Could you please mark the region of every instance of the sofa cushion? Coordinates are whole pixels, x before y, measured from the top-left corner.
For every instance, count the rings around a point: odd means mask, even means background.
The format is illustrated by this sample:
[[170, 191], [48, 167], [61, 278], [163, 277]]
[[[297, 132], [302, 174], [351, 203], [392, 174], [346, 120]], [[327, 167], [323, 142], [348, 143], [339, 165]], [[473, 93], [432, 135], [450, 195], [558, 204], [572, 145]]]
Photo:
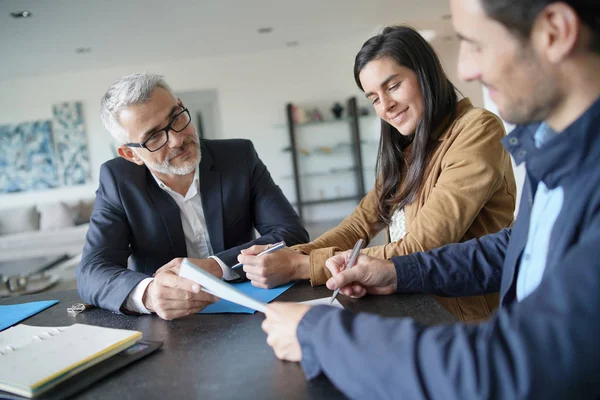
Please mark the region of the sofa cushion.
[[93, 210], [95, 198], [91, 198], [93, 199], [81, 200], [79, 202], [79, 209], [78, 216], [76, 220], [77, 225], [88, 223], [90, 222], [91, 215]]
[[40, 231], [50, 231], [75, 226], [75, 222], [77, 218], [79, 210], [78, 209], [78, 205], [70, 206], [68, 204], [61, 202], [51, 203], [38, 205], [38, 209], [40, 213]]
[[0, 210], [0, 235], [4, 235], [9, 234], [39, 230], [40, 224], [40, 218], [35, 206], [34, 205], [25, 207], [9, 208]]

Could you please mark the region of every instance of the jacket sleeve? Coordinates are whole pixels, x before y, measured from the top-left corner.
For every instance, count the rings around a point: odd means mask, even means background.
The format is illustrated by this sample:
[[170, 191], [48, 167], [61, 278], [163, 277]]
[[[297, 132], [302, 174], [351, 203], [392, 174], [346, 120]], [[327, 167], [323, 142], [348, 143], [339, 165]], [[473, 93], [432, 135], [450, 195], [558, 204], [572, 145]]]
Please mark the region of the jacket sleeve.
[[511, 229], [507, 228], [497, 233], [484, 236], [479, 239], [473, 239], [466, 242], [447, 245], [428, 252], [422, 252], [391, 258], [396, 268], [397, 278], [397, 292], [408, 293], [423, 293], [444, 296], [455, 297], [480, 295], [499, 291], [502, 277], [502, 268], [510, 237]]
[[409, 319], [387, 319], [367, 314], [354, 315], [347, 311], [324, 307], [317, 307], [309, 311], [302, 320], [297, 331], [303, 354], [302, 366], [308, 378], [313, 378], [323, 371], [339, 389], [351, 398], [428, 398], [437, 399], [534, 398], [597, 398], [600, 394], [600, 325], [598, 321], [600, 274], [597, 259], [597, 250], [600, 245], [600, 219], [596, 218], [594, 231], [582, 235], [553, 271], [548, 271], [538, 288], [528, 298], [501, 309], [490, 321], [480, 324], [457, 324], [429, 327], [422, 326]]
[[127, 269], [127, 261], [131, 253], [131, 231], [124, 212], [122, 208], [118, 189], [113, 172], [106, 164], [101, 167], [100, 174], [100, 184], [98, 188], [81, 261], [76, 270], [78, 294], [83, 301], [114, 312], [118, 312], [132, 289], [148, 275]]
[[[442, 170], [431, 193], [410, 225], [405, 236], [400, 240], [383, 245], [366, 248], [361, 252], [374, 257], [388, 259], [392, 257], [430, 250], [447, 244], [459, 242], [474, 222], [482, 209], [496, 191], [502, 186], [507, 175], [506, 166], [510, 166], [509, 157], [500, 142], [505, 133], [503, 126], [497, 118], [490, 113], [485, 113], [467, 121], [444, 156], [442, 163]], [[331, 275], [325, 267], [325, 261], [337, 251], [351, 249], [358, 238], [371, 240], [384, 226], [377, 216], [377, 201], [375, 192], [371, 192], [342, 224], [321, 236], [312, 243], [298, 249], [311, 255], [311, 283], [315, 285], [324, 284]], [[512, 220], [514, 204], [506, 212], [507, 221]]]
[[351, 214], [342, 221], [339, 225], [320, 236], [310, 243], [294, 246], [294, 249], [310, 255], [310, 281], [313, 286], [324, 284], [331, 275], [325, 267], [325, 261], [336, 253], [335, 252], [353, 248], [357, 240], [361, 238], [369, 242], [386, 226], [378, 217], [377, 204], [377, 195], [375, 190], [371, 190], [361, 201]]
[[280, 189], [275, 183], [266, 167], [260, 159], [251, 142], [248, 140], [248, 170], [250, 171], [252, 212], [254, 226], [261, 236], [256, 239], [239, 246], [228, 249], [215, 255], [227, 265], [237, 264], [237, 257], [241, 250], [256, 244], [269, 244], [285, 240], [287, 246], [291, 246], [301, 243], [306, 243], [309, 239], [308, 232], [303, 228], [298, 215]]

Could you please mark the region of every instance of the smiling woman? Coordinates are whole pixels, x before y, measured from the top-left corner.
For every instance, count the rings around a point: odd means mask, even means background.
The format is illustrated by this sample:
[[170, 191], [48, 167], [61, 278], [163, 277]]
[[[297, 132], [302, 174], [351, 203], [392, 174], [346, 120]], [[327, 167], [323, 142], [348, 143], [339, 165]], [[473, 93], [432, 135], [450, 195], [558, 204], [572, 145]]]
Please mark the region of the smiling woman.
[[[280, 251], [268, 257], [243, 259], [243, 263], [257, 278], [256, 284], [268, 285], [272, 282], [280, 282], [285, 266], [294, 266], [294, 278], [309, 279], [314, 286], [324, 284], [331, 275], [324, 262], [337, 252], [351, 249], [359, 238], [369, 242], [384, 228], [388, 228], [387, 245], [364, 248], [363, 253], [384, 259], [433, 249], [444, 245], [481, 237], [510, 226], [513, 220], [516, 188], [510, 158], [499, 141], [506, 135], [501, 121], [492, 113], [473, 107], [468, 99], [459, 100], [455, 87], [448, 79], [434, 50], [418, 32], [408, 27], [388, 27], [364, 44], [355, 59], [354, 74], [357, 84], [365, 93], [381, 120], [381, 134], [377, 164], [377, 183], [356, 208], [341, 224], [310, 243], [293, 247], [298, 252]], [[477, 320], [486, 318], [497, 305], [497, 294], [464, 298], [437, 298], [441, 303], [462, 320]], [[255, 245], [246, 255], [263, 250]]]
[[[364, 249], [365, 253], [382, 258], [429, 250], [447, 244], [475, 238], [508, 227], [512, 223], [516, 189], [509, 157], [499, 141], [504, 135], [503, 124], [492, 114], [472, 106], [468, 99], [458, 100], [457, 90], [447, 77], [434, 50], [420, 34], [410, 27], [386, 27], [382, 33], [366, 41], [355, 58], [354, 73], [356, 83], [370, 101], [381, 120], [381, 136], [377, 164], [378, 180], [376, 186], [342, 224], [311, 243], [296, 247], [311, 257], [311, 278], [316, 284], [331, 276], [324, 266], [325, 260], [337, 251], [349, 249], [359, 236], [369, 240], [384, 226], [388, 226], [388, 245]], [[457, 299], [439, 298], [437, 299], [460, 319], [473, 320], [485, 318], [498, 305], [495, 295]]]
[[[419, 33], [408, 27], [388, 27], [379, 35], [372, 38], [365, 43], [355, 59], [354, 74], [357, 85], [365, 92], [365, 96], [370, 99], [376, 112], [381, 119], [381, 140], [378, 161], [378, 169], [381, 175], [379, 198], [379, 213], [383, 220], [389, 223], [391, 219], [391, 211], [402, 208], [414, 200], [425, 173], [427, 159], [434, 149], [435, 140], [454, 120], [447, 116], [455, 116], [458, 102], [455, 86], [446, 77], [440, 62], [430, 45], [421, 37]], [[404, 150], [411, 146], [412, 162], [407, 162]], [[402, 190], [397, 190], [400, 182], [404, 183]]]
[[[513, 218], [516, 188], [510, 159], [499, 141], [505, 134], [502, 124], [493, 114], [472, 106], [468, 99], [458, 100], [457, 90], [447, 77], [437, 56], [427, 41], [416, 31], [408, 27], [386, 27], [381, 33], [365, 42], [355, 59], [354, 72], [356, 83], [370, 101], [381, 120], [381, 135], [377, 164], [378, 180], [376, 186], [342, 224], [307, 245], [301, 245], [296, 248], [311, 255], [311, 279], [316, 283], [322, 283], [331, 275], [324, 266], [325, 260], [337, 251], [349, 249], [358, 237], [370, 239], [384, 226], [388, 226], [388, 245], [366, 248], [363, 252], [383, 259], [428, 250], [447, 244], [480, 237], [511, 225]], [[459, 318], [465, 320], [484, 319], [497, 305], [497, 294], [460, 299], [438, 298], [440, 302]]]

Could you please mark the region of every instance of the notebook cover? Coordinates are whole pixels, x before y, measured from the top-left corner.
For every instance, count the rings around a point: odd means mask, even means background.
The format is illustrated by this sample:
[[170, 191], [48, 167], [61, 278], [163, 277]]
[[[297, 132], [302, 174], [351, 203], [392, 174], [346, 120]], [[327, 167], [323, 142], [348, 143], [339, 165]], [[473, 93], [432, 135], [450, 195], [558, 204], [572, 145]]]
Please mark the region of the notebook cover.
[[[114, 372], [156, 351], [162, 346], [162, 342], [151, 341], [142, 339], [132, 346], [93, 366], [62, 382], [53, 388], [43, 393], [38, 397], [33, 397], [35, 398], [52, 400], [65, 399], [74, 395], [86, 389], [96, 382], [104, 378]], [[26, 399], [28, 398], [6, 392], [0, 390], [0, 399]]]

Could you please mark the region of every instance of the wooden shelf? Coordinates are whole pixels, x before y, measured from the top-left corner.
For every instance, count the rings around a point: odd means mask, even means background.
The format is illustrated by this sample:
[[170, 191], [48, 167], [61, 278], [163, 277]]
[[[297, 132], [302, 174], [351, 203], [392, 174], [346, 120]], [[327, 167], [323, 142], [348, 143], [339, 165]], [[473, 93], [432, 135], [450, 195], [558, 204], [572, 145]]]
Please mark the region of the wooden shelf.
[[[355, 196], [351, 196], [332, 198], [316, 200], [307, 200], [309, 201], [302, 200], [302, 206], [315, 205], [333, 203], [349, 201], [353, 201], [360, 200], [363, 198], [355, 194]], [[295, 206], [297, 206], [297, 203], [291, 203]]]
[[[306, 178], [325, 177], [342, 174], [356, 174], [356, 167], [348, 167], [350, 168], [338, 169], [333, 169], [325, 171], [320, 172], [304, 173], [299, 173], [298, 176], [300, 178]], [[285, 175], [280, 177], [282, 179], [293, 179], [296, 177], [293, 175]], [[375, 166], [363, 166], [363, 170], [375, 170]]]
[[[359, 116], [356, 97], [352, 97], [348, 99], [346, 109], [348, 116], [340, 119], [323, 121], [313, 121], [302, 124], [296, 124], [294, 121], [294, 107], [292, 103], [286, 104], [286, 109], [287, 125], [290, 141], [289, 149], [291, 154], [297, 202], [295, 204], [297, 208], [300, 219], [304, 222], [303, 213], [303, 207], [315, 205], [351, 201], [358, 201], [364, 197], [365, 191], [363, 168], [361, 151], [362, 143], [359, 130], [359, 118], [363, 118], [374, 117], [371, 115]], [[302, 174], [299, 168], [299, 147], [297, 141], [297, 130], [302, 127], [311, 126], [316, 126], [336, 124], [340, 122], [347, 122], [349, 130], [348, 142], [344, 141], [333, 147], [320, 147], [321, 152], [325, 155], [342, 151], [350, 153], [353, 159], [353, 167], [347, 172], [342, 173], [354, 172], [356, 184], [356, 195], [306, 201], [302, 199], [302, 183], [301, 185]], [[314, 153], [316, 149], [308, 149], [309, 154]], [[332, 170], [327, 170], [322, 172], [327, 175]], [[317, 175], [315, 170], [309, 175]], [[322, 152], [326, 148], [331, 151]]]
[[[330, 119], [319, 121], [311, 121], [299, 124], [295, 123], [294, 126], [297, 127], [303, 127], [318, 126], [323, 125], [321, 126], [336, 124], [343, 122], [353, 122], [355, 118], [351, 117], [343, 117], [339, 119]], [[358, 116], [358, 119], [378, 118], [376, 114], [369, 114], [363, 115]], [[289, 126], [286, 124], [277, 124], [273, 126], [276, 128], [286, 128]]]

